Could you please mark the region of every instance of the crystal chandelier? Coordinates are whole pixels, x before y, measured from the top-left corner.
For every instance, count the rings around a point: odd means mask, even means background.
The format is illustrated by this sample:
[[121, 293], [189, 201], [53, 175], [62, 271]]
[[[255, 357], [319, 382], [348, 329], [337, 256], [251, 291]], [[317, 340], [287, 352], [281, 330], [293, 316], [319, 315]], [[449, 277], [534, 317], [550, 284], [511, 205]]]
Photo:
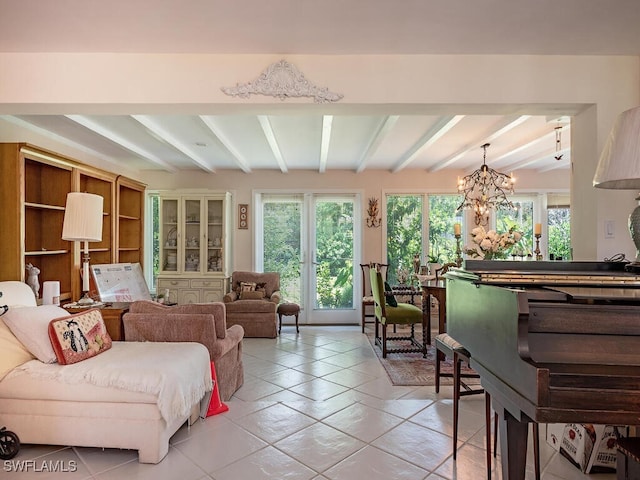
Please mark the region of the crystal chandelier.
[[475, 216], [475, 221], [476, 225], [488, 225], [488, 212], [492, 209], [516, 209], [513, 203], [507, 199], [507, 193], [513, 193], [515, 180], [514, 176], [498, 172], [486, 165], [486, 149], [491, 145], [487, 143], [480, 147], [484, 149], [483, 159], [483, 163], [481, 167], [470, 174], [458, 180], [458, 192], [464, 194], [464, 200], [457, 209], [457, 211], [464, 209], [473, 209]]

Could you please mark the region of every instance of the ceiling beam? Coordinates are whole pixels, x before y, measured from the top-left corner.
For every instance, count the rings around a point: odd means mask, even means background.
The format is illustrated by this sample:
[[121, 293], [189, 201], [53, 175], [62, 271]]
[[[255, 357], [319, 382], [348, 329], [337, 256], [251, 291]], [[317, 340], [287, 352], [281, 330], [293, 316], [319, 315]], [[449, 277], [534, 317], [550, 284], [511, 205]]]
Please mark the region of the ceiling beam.
[[361, 156], [356, 169], [356, 173], [360, 173], [365, 170], [366, 167], [369, 160], [377, 150], [386, 137], [390, 132], [398, 121], [399, 117], [398, 115], [389, 115], [384, 118], [376, 131], [372, 136], [366, 149]]
[[[555, 128], [552, 130], [524, 140], [518, 145], [508, 151], [497, 157], [493, 158], [492, 162], [492, 166], [497, 166], [501, 168], [511, 168], [515, 169], [514, 165], [518, 164], [515, 162], [503, 161], [508, 157], [516, 154], [542, 141], [547, 141], [551, 138], [553, 139], [553, 143], [555, 146], [555, 137], [556, 133]], [[570, 131], [570, 125], [562, 126], [562, 132]]]
[[288, 169], [287, 165], [284, 159], [276, 139], [275, 136], [272, 125], [267, 115], [258, 115], [258, 120], [262, 128], [264, 134], [274, 156], [282, 173], [287, 173]]
[[135, 120], [148, 129], [154, 136], [159, 137], [160, 140], [166, 142], [191, 159], [204, 170], [210, 173], [215, 173], [215, 169], [207, 160], [203, 158], [183, 142], [181, 141], [165, 129], [150, 117], [145, 115], [131, 115], [131, 118]]
[[81, 115], [65, 115], [65, 117], [81, 125], [99, 135], [119, 145], [127, 150], [144, 159], [162, 167], [167, 171], [172, 172], [176, 172], [177, 168], [149, 152], [139, 147], [135, 144], [119, 135], [88, 117]]
[[465, 115], [457, 115], [455, 116], [446, 116], [437, 121], [406, 153], [402, 156], [399, 162], [395, 165], [391, 171], [395, 173], [403, 169], [413, 162], [421, 152], [429, 147], [455, 126], [459, 121], [463, 119]]
[[325, 173], [327, 164], [332, 129], [333, 115], [323, 115], [322, 122], [321, 148], [320, 153], [320, 158], [319, 173]]
[[206, 126], [233, 158], [238, 167], [245, 173], [251, 173], [251, 169], [249, 163], [235, 147], [218, 126], [213, 117], [204, 115], [200, 115], [199, 117]]
[[477, 137], [473, 142], [469, 143], [464, 147], [453, 155], [441, 162], [428, 169], [429, 172], [435, 172], [450, 166], [462, 158], [470, 152], [475, 150], [485, 143], [489, 143], [527, 120], [532, 116], [529, 115], [521, 115], [516, 118], [510, 117], [505, 118], [493, 126], [491, 130], [480, 137]]

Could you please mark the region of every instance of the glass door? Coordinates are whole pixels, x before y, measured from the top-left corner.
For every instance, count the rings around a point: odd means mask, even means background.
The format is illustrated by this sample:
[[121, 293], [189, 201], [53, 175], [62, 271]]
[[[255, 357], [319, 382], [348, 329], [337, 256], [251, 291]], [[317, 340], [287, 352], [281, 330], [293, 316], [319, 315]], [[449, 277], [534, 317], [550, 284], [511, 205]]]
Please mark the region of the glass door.
[[355, 258], [354, 237], [354, 214], [355, 200], [353, 196], [317, 195], [311, 199], [313, 224], [310, 225], [312, 232], [310, 246], [310, 257], [309, 274], [311, 282], [309, 294], [312, 307], [306, 316], [309, 323], [353, 323], [356, 315], [354, 292], [354, 272]]
[[354, 225], [355, 195], [287, 194], [262, 194], [261, 199], [262, 213], [258, 227], [260, 232], [257, 268], [263, 271], [280, 271], [282, 296], [284, 301], [297, 303], [301, 306], [300, 323], [358, 323], [358, 317], [354, 295], [354, 270], [358, 232]]

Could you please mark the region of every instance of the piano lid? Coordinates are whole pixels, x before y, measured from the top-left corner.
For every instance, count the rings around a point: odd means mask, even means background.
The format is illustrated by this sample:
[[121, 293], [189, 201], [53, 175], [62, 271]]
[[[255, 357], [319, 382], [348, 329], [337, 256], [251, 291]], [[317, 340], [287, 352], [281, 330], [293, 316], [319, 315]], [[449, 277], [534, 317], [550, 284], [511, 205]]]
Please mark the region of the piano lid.
[[507, 261], [464, 260], [463, 269], [476, 275], [480, 283], [501, 285], [520, 286], [543, 285], [572, 287], [585, 286], [603, 288], [640, 288], [640, 276], [624, 271], [625, 262], [590, 262], [556, 261]]

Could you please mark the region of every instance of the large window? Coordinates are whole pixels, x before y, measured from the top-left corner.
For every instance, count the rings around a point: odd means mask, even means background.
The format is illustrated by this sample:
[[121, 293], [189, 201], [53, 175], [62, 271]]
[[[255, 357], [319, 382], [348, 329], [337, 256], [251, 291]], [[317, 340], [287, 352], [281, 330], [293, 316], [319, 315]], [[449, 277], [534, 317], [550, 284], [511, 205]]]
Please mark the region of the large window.
[[399, 283], [397, 274], [399, 269], [412, 271], [414, 255], [418, 255], [423, 263], [423, 195], [388, 195], [386, 200], [387, 218], [387, 249], [388, 279], [391, 284]]
[[[386, 196], [387, 239], [387, 261], [389, 265], [388, 274], [389, 281], [393, 284], [398, 282], [397, 274], [399, 268], [413, 272], [414, 259], [417, 255], [422, 266], [428, 263], [437, 263], [442, 264], [456, 261], [456, 243], [454, 235], [454, 223], [462, 223], [462, 212], [455, 212], [460, 202], [460, 195], [392, 194]], [[428, 206], [428, 221], [426, 217], [425, 206]]]
[[570, 227], [570, 209], [567, 207], [548, 207], [548, 253], [549, 259], [562, 260], [571, 260]]
[[[454, 224], [458, 223], [463, 224], [463, 211], [455, 212], [461, 201], [460, 195], [429, 195], [429, 250], [428, 259], [430, 263], [437, 263], [442, 264], [455, 262], [457, 257], [456, 248], [456, 240], [454, 234]], [[461, 249], [464, 244], [464, 239], [461, 239]]]

